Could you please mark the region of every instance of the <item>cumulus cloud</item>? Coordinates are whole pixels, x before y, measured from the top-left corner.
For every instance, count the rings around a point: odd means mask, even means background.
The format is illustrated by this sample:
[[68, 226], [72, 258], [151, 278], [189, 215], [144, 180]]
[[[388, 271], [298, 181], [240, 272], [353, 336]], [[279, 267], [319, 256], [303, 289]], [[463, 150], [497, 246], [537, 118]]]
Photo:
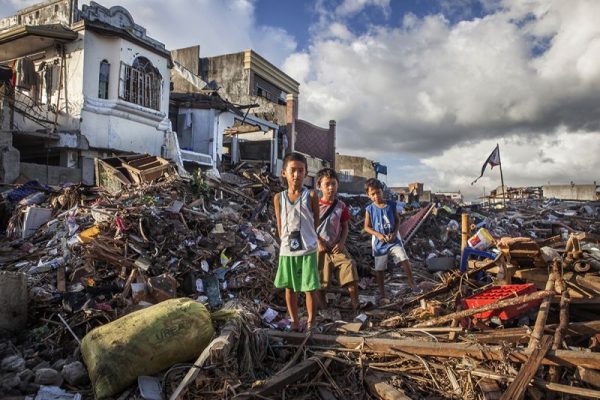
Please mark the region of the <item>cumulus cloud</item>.
[[389, 15], [391, 11], [390, 6], [390, 0], [344, 0], [335, 8], [335, 12], [337, 15], [344, 16], [355, 15], [363, 10], [367, 7], [371, 6], [379, 8], [383, 11], [385, 15]]
[[378, 159], [392, 159], [395, 154], [416, 159], [419, 166], [426, 166], [431, 187], [459, 187], [467, 191], [481, 190], [468, 185], [497, 141], [505, 148], [503, 158], [507, 175], [515, 172], [509, 184], [540, 184], [547, 180], [569, 182], [575, 176], [592, 180], [600, 164], [600, 159], [589, 148], [598, 150], [600, 135], [600, 28], [594, 16], [600, 15], [600, 2], [592, 0], [557, 1], [551, 0], [505, 0], [492, 6], [484, 1], [485, 16], [452, 23], [443, 13], [421, 17], [406, 14], [400, 26], [371, 26], [368, 31], [350, 36], [316, 33], [309, 49], [301, 58], [290, 57], [284, 65], [287, 71], [296, 71], [302, 62], [301, 117], [313, 121], [338, 120], [338, 152], [360, 154], [366, 149], [379, 155]]

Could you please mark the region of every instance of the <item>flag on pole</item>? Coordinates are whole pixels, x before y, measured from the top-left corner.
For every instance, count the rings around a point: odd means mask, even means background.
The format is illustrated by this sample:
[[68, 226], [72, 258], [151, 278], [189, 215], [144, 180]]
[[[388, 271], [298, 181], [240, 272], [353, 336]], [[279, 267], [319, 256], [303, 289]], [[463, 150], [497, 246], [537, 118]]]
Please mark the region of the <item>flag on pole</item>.
[[496, 148], [495, 148], [486, 160], [483, 165], [481, 171], [481, 175], [474, 181], [470, 184], [472, 185], [477, 182], [477, 180], [481, 178], [483, 175], [488, 164], [492, 167], [491, 168], [492, 170], [494, 166], [497, 166], [501, 164], [500, 158], [499, 145], [497, 144]]

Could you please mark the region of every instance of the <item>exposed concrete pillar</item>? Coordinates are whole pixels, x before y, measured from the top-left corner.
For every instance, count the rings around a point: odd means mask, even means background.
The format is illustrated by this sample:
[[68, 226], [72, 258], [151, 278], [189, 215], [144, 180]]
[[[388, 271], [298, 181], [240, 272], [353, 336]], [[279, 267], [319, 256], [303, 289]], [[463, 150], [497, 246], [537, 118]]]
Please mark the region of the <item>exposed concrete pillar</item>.
[[331, 159], [331, 168], [335, 170], [336, 168], [336, 121], [334, 120], [330, 120], [329, 123], [329, 152]]
[[288, 94], [286, 98], [286, 120], [288, 141], [289, 145], [288, 149], [290, 152], [295, 150], [296, 136], [295, 123], [298, 118], [298, 95], [292, 94]]
[[[9, 143], [4, 142], [4, 140], [0, 140], [0, 183], [11, 183], [16, 180], [20, 173], [20, 152], [12, 146], [12, 138]], [[0, 137], [9, 136], [11, 138], [12, 134], [8, 132], [0, 132]]]

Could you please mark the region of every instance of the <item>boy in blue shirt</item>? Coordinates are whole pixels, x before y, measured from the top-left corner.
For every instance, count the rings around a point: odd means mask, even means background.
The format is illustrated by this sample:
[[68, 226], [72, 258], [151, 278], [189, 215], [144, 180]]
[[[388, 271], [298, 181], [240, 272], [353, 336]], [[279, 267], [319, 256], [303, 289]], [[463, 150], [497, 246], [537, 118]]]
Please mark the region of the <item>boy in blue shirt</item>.
[[399, 237], [399, 218], [394, 201], [385, 201], [383, 197], [383, 184], [375, 178], [371, 178], [366, 181], [365, 186], [366, 193], [372, 202], [366, 209], [364, 228], [366, 232], [372, 235], [372, 243], [373, 255], [375, 259], [374, 268], [376, 279], [380, 294], [380, 299], [385, 299], [384, 277], [384, 273], [387, 269], [388, 255], [391, 255], [395, 265], [402, 264], [413, 294], [418, 294], [422, 293], [422, 289], [415, 284], [412, 274], [412, 269], [401, 240]]

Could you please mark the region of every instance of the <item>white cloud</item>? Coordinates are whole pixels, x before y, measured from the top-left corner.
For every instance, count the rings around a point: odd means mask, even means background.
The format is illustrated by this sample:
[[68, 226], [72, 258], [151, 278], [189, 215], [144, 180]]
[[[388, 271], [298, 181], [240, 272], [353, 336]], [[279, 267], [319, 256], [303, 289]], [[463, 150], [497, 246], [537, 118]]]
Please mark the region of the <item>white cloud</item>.
[[[452, 24], [441, 14], [420, 18], [411, 14], [405, 15], [401, 27], [371, 26], [367, 32], [349, 37], [330, 36], [329, 24], [318, 23], [310, 49], [302, 54], [301, 118], [318, 123], [332, 119], [337, 119], [338, 151], [351, 154], [376, 153], [380, 159], [393, 159], [394, 155], [420, 159], [427, 172], [431, 187], [452, 189], [458, 185], [468, 192], [481, 190], [469, 185], [496, 142], [503, 145], [506, 175], [512, 177], [507, 184], [542, 184], [547, 181], [569, 181], [576, 177], [594, 181], [600, 166], [600, 158], [596, 155], [600, 141], [600, 28], [594, 16], [600, 15], [600, 2], [592, 0], [555, 1], [529, 0], [507, 0], [494, 6], [484, 4], [490, 14]], [[389, 183], [407, 183], [411, 178], [403, 174], [401, 178], [389, 177]], [[297, 60], [292, 56], [285, 65], [292, 74]], [[531, 149], [542, 149], [542, 155], [530, 154]]]
[[[590, 161], [596, 159], [600, 151], [599, 133], [575, 132], [567, 132], [561, 129], [555, 134], [532, 137], [515, 135], [499, 140], [504, 178], [507, 186], [539, 185], [565, 183], [572, 181], [579, 183], [590, 183], [598, 179], [597, 169], [590, 165]], [[474, 187], [469, 184], [480, 175], [480, 168], [497, 143], [494, 139], [487, 139], [467, 146], [458, 146], [445, 150], [441, 155], [424, 158], [423, 164], [437, 171], [437, 182], [431, 183], [442, 188], [459, 189], [471, 196], [481, 194], [484, 186], [488, 192], [500, 185], [500, 176], [498, 168], [491, 170], [488, 166], [483, 176]]]
[[344, 16], [348, 16], [356, 14], [361, 12], [367, 7], [372, 6], [380, 8], [386, 16], [391, 12], [390, 5], [390, 0], [343, 0], [341, 4], [336, 7], [335, 12], [337, 15]]

